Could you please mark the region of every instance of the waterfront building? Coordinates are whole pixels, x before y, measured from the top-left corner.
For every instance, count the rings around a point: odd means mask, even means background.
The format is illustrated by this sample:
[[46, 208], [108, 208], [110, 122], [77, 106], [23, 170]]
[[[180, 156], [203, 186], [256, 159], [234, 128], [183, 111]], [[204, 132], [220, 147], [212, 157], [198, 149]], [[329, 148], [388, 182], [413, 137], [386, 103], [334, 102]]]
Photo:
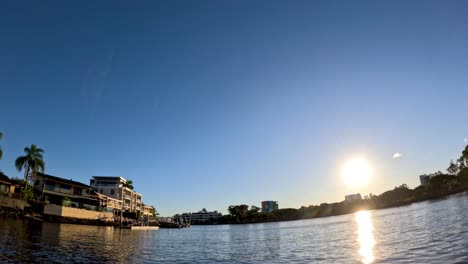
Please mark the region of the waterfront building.
[[262, 201], [261, 203], [261, 207], [262, 213], [270, 213], [274, 211], [279, 209], [278, 202], [276, 201]]
[[345, 200], [346, 202], [350, 202], [361, 201], [362, 199], [361, 194], [359, 193], [355, 194], [353, 194], [347, 195], [345, 196]]
[[[134, 212], [141, 211], [141, 195], [142, 194], [138, 194], [129, 188], [124, 186], [128, 181], [122, 177], [118, 176], [93, 176], [93, 179], [90, 180], [90, 185], [93, 189], [95, 191], [106, 196], [119, 200], [123, 201], [123, 207], [125, 212]], [[138, 208], [137, 206], [137, 199], [140, 205]]]
[[0, 173], [0, 194], [11, 194], [15, 192], [15, 184], [5, 175], [1, 172]]
[[144, 215], [144, 210], [142, 198], [142, 194], [138, 193], [127, 187], [124, 185], [128, 182], [125, 178], [118, 176], [93, 176], [93, 179], [90, 179], [90, 185], [94, 191], [114, 199], [118, 200], [123, 201], [123, 208], [124, 212], [134, 213], [138, 214], [143, 213]]
[[432, 178], [428, 175], [421, 175], [419, 176], [421, 185], [425, 185], [429, 183], [430, 182], [430, 178]]
[[191, 221], [193, 223], [199, 223], [206, 222], [210, 220], [216, 220], [221, 217], [222, 217], [222, 214], [216, 211], [210, 212], [205, 209], [202, 209], [201, 211], [193, 213], [183, 213], [181, 216], [187, 220]]
[[148, 205], [143, 204], [143, 216], [153, 216], [155, 214], [155, 210], [154, 206]]
[[41, 200], [45, 203], [43, 213], [48, 215], [86, 219], [111, 219], [113, 215], [108, 208], [101, 206], [100, 201], [96, 196], [92, 194], [92, 187], [79, 182], [41, 173], [37, 173], [34, 185], [35, 192], [39, 194]]
[[37, 173], [34, 185], [35, 189], [41, 194], [41, 198], [44, 202], [59, 205], [65, 205], [78, 208], [89, 208], [92, 210], [99, 206], [98, 200], [91, 196], [92, 187], [82, 183], [54, 176], [41, 173]]
[[92, 195], [90, 196], [94, 197], [99, 200], [99, 201], [101, 208], [106, 208], [105, 210], [109, 212], [113, 212], [117, 216], [122, 209], [122, 200], [120, 200], [101, 194], [93, 190], [91, 193]]

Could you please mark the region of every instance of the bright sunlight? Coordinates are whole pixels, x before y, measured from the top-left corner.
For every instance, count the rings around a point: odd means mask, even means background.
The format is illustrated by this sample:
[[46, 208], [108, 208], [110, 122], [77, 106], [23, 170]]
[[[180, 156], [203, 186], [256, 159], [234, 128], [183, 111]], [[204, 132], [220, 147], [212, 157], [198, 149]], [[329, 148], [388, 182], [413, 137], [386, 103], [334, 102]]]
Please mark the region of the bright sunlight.
[[374, 260], [373, 249], [375, 242], [373, 235], [373, 227], [371, 219], [371, 213], [368, 211], [360, 211], [355, 214], [355, 218], [358, 225], [358, 241], [360, 245], [359, 254], [363, 257], [362, 262], [366, 264], [372, 263]]
[[358, 158], [347, 161], [343, 168], [342, 167], [341, 175], [346, 186], [351, 187], [359, 187], [367, 184], [372, 174], [372, 169], [368, 161], [364, 158]]

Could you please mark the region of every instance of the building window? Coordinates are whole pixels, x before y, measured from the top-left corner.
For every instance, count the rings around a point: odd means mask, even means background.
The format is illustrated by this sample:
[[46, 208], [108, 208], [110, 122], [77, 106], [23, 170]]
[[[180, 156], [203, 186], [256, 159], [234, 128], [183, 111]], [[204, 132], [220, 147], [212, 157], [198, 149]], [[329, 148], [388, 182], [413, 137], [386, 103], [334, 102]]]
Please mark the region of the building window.
[[62, 193], [66, 193], [70, 194], [72, 193], [71, 186], [64, 184], [60, 184], [60, 192]]
[[101, 187], [100, 191], [101, 195], [103, 193], [103, 189]]
[[56, 191], [55, 188], [55, 184], [50, 182], [46, 182], [44, 188], [46, 189], [44, 190], [52, 191]]
[[111, 189], [111, 190], [110, 194], [113, 195], [115, 195], [115, 189]]
[[74, 188], [74, 195], [77, 195], [82, 196], [82, 189], [76, 188]]

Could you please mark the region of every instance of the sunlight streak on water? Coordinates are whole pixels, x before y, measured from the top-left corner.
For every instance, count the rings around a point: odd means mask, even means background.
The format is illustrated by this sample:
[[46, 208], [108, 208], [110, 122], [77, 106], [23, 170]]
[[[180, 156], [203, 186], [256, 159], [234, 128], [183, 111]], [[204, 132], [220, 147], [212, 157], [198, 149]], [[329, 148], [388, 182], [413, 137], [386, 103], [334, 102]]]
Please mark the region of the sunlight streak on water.
[[366, 264], [385, 263], [425, 263], [429, 264], [450, 263], [468, 263], [468, 192], [443, 199], [418, 203], [407, 206], [353, 214], [296, 221], [265, 223], [261, 224], [193, 226], [187, 229], [162, 229], [152, 232], [137, 232], [123, 229], [98, 226], [85, 226], [49, 223], [31, 220], [0, 217], [0, 263], [99, 263], [210, 264], [214, 263], [227, 264], [233, 263], [272, 264], [294, 263], [303, 264], [339, 264], [362, 263]]
[[373, 235], [373, 227], [371, 219], [371, 213], [368, 211], [361, 211], [355, 214], [355, 219], [357, 223], [358, 227], [358, 241], [360, 246], [359, 253], [362, 257], [362, 263], [367, 264], [372, 263], [374, 260], [373, 249], [375, 242]]

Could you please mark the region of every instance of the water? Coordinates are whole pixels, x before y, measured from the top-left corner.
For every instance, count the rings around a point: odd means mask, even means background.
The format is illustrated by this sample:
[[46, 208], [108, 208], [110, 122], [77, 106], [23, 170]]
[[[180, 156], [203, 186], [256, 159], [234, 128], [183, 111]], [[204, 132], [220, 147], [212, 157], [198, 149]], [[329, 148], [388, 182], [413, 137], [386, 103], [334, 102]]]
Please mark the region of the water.
[[277, 263], [468, 263], [468, 194], [461, 194], [442, 200], [419, 203], [404, 207], [317, 219], [263, 224], [210, 226], [194, 226], [189, 229], [176, 230], [172, 229], [163, 229], [155, 231], [140, 231], [122, 230], [105, 227], [82, 226], [21, 221], [0, 218], [0, 263], [26, 263], [99, 263]]

